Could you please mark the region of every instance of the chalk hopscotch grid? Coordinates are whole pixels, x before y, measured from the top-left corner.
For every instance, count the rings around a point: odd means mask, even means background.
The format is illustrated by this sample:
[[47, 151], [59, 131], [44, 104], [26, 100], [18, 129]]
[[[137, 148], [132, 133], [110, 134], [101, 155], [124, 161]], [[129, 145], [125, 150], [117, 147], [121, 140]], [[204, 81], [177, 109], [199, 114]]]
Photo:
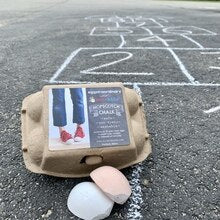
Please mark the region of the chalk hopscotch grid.
[[[205, 48], [199, 43], [189, 36], [194, 34], [190, 31], [183, 33], [173, 33], [183, 37], [195, 44], [197, 48], [170, 48], [168, 42], [159, 36], [159, 34], [155, 35], [147, 28], [150, 34], [160, 40], [165, 47], [126, 47], [126, 42], [123, 34], [119, 35], [121, 42], [118, 47], [90, 47], [80, 48], [72, 52], [68, 58], [64, 62], [51, 78], [49, 81], [51, 83], [61, 83], [61, 81], [57, 81], [56, 79], [67, 66], [76, 55], [82, 50], [90, 50], [101, 49], [105, 50], [110, 49], [108, 50], [117, 49], [136, 49], [145, 50], [143, 49], [165, 50], [169, 51], [172, 56], [178, 65], [183, 74], [186, 76], [190, 83], [184, 83], [178, 82], [180, 83], [164, 82], [147, 82], [143, 83], [137, 82], [137, 85], [141, 85], [146, 86], [146, 85], [165, 86], [172, 86], [170, 85], [177, 86], [185, 85], [200, 86], [219, 86], [219, 84], [204, 83], [200, 83], [194, 79], [188, 71], [180, 59], [174, 51], [177, 50], [206, 50], [220, 50], [220, 48]], [[152, 18], [144, 18], [145, 20], [149, 20], [151, 21], [163, 29], [166, 35], [171, 34], [169, 30], [171, 28], [192, 27], [201, 30], [208, 32], [204, 35], [217, 35], [217, 33], [201, 28], [193, 26], [180, 26], [168, 27], [164, 28], [165, 26], [159, 22]], [[80, 72], [85, 74], [104, 75], [133, 75], [153, 75], [153, 73], [121, 73], [113, 72], [115, 73], [109, 72], [96, 72], [82, 71]], [[120, 16], [116, 16], [110, 18], [106, 17], [107, 21], [115, 23], [116, 28], [120, 28], [119, 21], [123, 23], [126, 19], [130, 19], [131, 23], [136, 21], [130, 16], [126, 16], [126, 18], [118, 17]], [[100, 17], [99, 19], [102, 24], [104, 21], [104, 17]], [[219, 67], [211, 66], [210, 69], [219, 69]], [[74, 81], [65, 81], [65, 83], [74, 83]], [[168, 23], [168, 20], [164, 19], [159, 19], [164, 21], [164, 22]], [[137, 19], [141, 19], [143, 17], [138, 15]], [[94, 27], [91, 32], [92, 32], [96, 29]], [[202, 33], [197, 35], [203, 35]], [[125, 83], [129, 85], [129, 82]], [[89, 19], [88, 17], [84, 19]]]

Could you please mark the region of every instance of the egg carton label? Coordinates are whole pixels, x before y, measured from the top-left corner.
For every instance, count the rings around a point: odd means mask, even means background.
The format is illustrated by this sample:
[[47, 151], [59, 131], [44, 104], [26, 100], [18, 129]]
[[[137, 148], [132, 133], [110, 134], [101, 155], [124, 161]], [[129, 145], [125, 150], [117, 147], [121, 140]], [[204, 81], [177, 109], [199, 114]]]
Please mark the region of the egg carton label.
[[96, 148], [103, 147], [124, 146], [130, 144], [129, 134], [125, 108], [122, 91], [120, 87], [94, 87], [92, 88], [53, 88], [49, 90], [49, 150], [56, 150], [75, 149], [84, 148]]
[[129, 138], [126, 116], [125, 108], [121, 88], [86, 88], [87, 97], [88, 115], [89, 123], [90, 143], [91, 147], [117, 146], [118, 145], [127, 145], [130, 143]]

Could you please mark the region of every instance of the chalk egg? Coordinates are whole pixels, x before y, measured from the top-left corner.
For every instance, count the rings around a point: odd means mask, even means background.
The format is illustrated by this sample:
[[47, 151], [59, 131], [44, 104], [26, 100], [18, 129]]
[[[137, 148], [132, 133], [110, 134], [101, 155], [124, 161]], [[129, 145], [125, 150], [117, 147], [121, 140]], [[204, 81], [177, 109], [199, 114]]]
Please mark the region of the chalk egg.
[[98, 168], [91, 172], [90, 175], [93, 180], [107, 196], [115, 202], [121, 204], [125, 203], [131, 194], [131, 188], [127, 179], [119, 170], [113, 167], [109, 166], [104, 166], [99, 168]]
[[87, 220], [96, 220], [103, 219], [109, 216], [113, 207], [114, 203], [114, 202], [105, 195], [95, 183], [89, 182], [84, 182], [75, 186], [71, 191], [68, 198], [67, 204], [68, 208], [73, 214], [82, 219]]

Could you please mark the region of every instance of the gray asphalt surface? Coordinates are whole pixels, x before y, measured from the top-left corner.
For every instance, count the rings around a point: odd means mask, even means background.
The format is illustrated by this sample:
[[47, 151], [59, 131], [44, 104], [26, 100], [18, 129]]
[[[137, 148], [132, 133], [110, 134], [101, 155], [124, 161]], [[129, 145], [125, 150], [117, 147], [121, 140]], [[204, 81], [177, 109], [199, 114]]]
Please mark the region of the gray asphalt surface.
[[[0, 74], [1, 78], [0, 109], [1, 132], [0, 141], [1, 162], [0, 187], [1, 191], [0, 219], [77, 219], [68, 210], [66, 206], [67, 197], [71, 189], [78, 183], [89, 179], [65, 179], [33, 174], [26, 170], [23, 161], [21, 149], [20, 116], [21, 103], [24, 97], [41, 89], [54, 75], [69, 55], [75, 50], [82, 48], [55, 80], [60, 81], [80, 81], [99, 82], [118, 81], [134, 83], [139, 83], [148, 118], [148, 126], [152, 141], [153, 154], [139, 166], [142, 170], [137, 181], [141, 186], [137, 198], [141, 197], [143, 201], [138, 203], [141, 209], [136, 210], [143, 219], [220, 219], [219, 201], [220, 153], [220, 110], [207, 114], [203, 111], [220, 105], [220, 85], [210, 86], [210, 84], [220, 84], [220, 63], [218, 52], [220, 52], [220, 7], [216, 4], [194, 3], [175, 3], [140, 1], [121, 2], [117, 1], [62, 1], [55, 0], [37, 1], [6, 1], [0, 0]], [[130, 16], [134, 18], [140, 16], [154, 19], [165, 27], [170, 26], [195, 26], [190, 29], [194, 35], [187, 35], [195, 40], [197, 44], [177, 34], [159, 35], [167, 40], [171, 48], [198, 48], [191, 50], [177, 49], [173, 50], [187, 70], [200, 85], [191, 85], [180, 64], [174, 58], [171, 52], [166, 49], [154, 49], [160, 47], [166, 47], [159, 41], [137, 41], [148, 36], [142, 33], [143, 29], [134, 28], [133, 34], [125, 34], [126, 48], [116, 49], [121, 43], [120, 33], [109, 33], [106, 27], [112, 27], [113, 23], [101, 23], [99, 19], [84, 17], [95, 16], [106, 18], [118, 16], [123, 17]], [[134, 54], [131, 59], [106, 67], [97, 69], [97, 72], [129, 72], [131, 75], [107, 75], [79, 74], [84, 70], [123, 58], [122, 54], [118, 53], [124, 51]], [[124, 206], [115, 205], [112, 214], [108, 219], [127, 219], [132, 213], [131, 208], [133, 201], [129, 200]], [[161, 28], [150, 20], [151, 24], [146, 24], [156, 35], [161, 34]], [[112, 36], [90, 36], [89, 34], [94, 27], [103, 27], [105, 31], [101, 29], [93, 33], [100, 34], [105, 33]], [[132, 174], [135, 168], [128, 168], [123, 171], [129, 179], [138, 177]], [[102, 53], [116, 51], [115, 54], [100, 56], [98, 60], [93, 54]], [[134, 75], [135, 72], [146, 73], [153, 72], [152, 76]], [[199, 48], [198, 43], [207, 48], [218, 48], [206, 50]], [[207, 35], [206, 29], [216, 34]], [[172, 82], [169, 86], [163, 82]], [[130, 28], [134, 24], [126, 24]], [[205, 51], [209, 54], [201, 54]]]

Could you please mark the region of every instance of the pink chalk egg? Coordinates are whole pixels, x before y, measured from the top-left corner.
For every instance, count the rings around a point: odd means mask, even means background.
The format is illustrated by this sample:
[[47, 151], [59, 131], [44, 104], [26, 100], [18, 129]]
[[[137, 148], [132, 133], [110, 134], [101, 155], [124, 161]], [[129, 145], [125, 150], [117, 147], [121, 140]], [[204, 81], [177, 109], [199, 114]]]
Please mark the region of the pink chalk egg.
[[90, 175], [93, 180], [102, 191], [111, 199], [115, 202], [121, 204], [125, 203], [131, 194], [131, 188], [127, 179], [119, 170], [113, 167], [109, 166], [105, 166], [98, 168], [91, 172]]

